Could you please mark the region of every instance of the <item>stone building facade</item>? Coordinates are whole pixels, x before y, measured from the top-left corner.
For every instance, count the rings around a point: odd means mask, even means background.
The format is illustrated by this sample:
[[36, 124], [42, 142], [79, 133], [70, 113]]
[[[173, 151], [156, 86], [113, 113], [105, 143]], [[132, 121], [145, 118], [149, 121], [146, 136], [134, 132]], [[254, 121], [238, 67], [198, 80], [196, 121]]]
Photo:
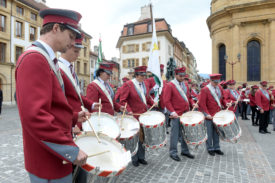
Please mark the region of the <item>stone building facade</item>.
[[[257, 84], [262, 80], [266, 80], [274, 84], [275, 84], [275, 76], [273, 72], [275, 68], [275, 43], [275, 0], [212, 0], [211, 5], [211, 13], [207, 20], [208, 25], [212, 42], [212, 73], [222, 73], [225, 80], [232, 79], [232, 72], [235, 80], [239, 83], [247, 82], [250, 84]], [[232, 65], [234, 62], [233, 68], [232, 70]]]

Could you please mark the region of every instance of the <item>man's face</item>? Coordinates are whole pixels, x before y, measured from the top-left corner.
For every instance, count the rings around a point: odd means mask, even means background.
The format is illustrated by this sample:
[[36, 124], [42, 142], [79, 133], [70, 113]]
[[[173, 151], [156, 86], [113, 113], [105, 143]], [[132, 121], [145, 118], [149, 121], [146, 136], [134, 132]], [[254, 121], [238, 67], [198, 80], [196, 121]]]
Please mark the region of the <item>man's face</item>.
[[234, 89], [233, 90], [235, 89], [235, 85], [228, 85], [230, 89]]
[[100, 74], [100, 78], [104, 81], [108, 81], [110, 78], [110, 74], [106, 73], [107, 72], [103, 72]]
[[212, 80], [210, 80], [212, 86], [216, 87], [219, 83], [220, 82], [215, 82]]
[[179, 74], [175, 76], [178, 82], [183, 82], [184, 80], [184, 75], [179, 75]]
[[71, 48], [73, 52], [72, 55], [72, 59], [75, 60], [79, 57], [81, 48], [79, 48], [74, 46]]
[[146, 75], [137, 75], [136, 78], [139, 82], [143, 82], [147, 77]]
[[69, 49], [74, 46], [75, 43], [76, 33], [69, 29], [66, 29], [63, 31], [60, 30], [60, 27], [58, 27], [58, 29], [56, 33], [56, 40], [59, 50], [57, 51], [61, 51], [59, 52], [64, 53]]

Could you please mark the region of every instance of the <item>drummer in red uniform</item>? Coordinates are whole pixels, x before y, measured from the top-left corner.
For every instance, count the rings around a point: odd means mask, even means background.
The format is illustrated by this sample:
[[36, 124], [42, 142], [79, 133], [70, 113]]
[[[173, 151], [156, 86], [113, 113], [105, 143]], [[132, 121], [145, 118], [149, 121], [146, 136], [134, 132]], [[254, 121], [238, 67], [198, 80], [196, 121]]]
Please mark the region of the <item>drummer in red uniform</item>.
[[222, 75], [220, 74], [211, 74], [210, 77], [210, 83], [205, 87], [201, 90], [199, 102], [199, 109], [204, 113], [206, 118], [205, 123], [206, 123], [207, 131], [208, 138], [206, 142], [206, 146], [209, 154], [212, 156], [216, 155], [215, 154], [221, 155], [225, 154], [220, 150], [219, 138], [218, 134], [214, 127], [213, 121], [213, 116], [218, 112], [222, 110], [224, 102], [222, 99], [223, 97], [223, 89], [219, 85], [220, 79]]
[[236, 117], [236, 119], [238, 119], [239, 113], [238, 108], [237, 106], [240, 99], [240, 95], [238, 91], [236, 90], [235, 89], [235, 84], [236, 84], [235, 80], [230, 80], [226, 83], [228, 83], [228, 89], [224, 91], [224, 99], [226, 103], [232, 103], [232, 106], [228, 109], [234, 112]]
[[260, 114], [259, 119], [260, 117], [259, 129], [259, 133], [265, 134], [266, 133], [271, 133], [267, 130], [268, 126], [268, 122], [270, 106], [270, 99], [271, 101], [270, 95], [267, 90], [267, 81], [264, 81], [260, 82], [260, 87], [256, 93], [255, 97], [256, 99], [256, 104], [259, 110], [260, 110]]
[[[120, 101], [120, 94], [122, 86], [118, 88], [115, 94], [115, 100], [118, 104]], [[122, 80], [123, 84], [122, 85], [128, 81], [129, 81], [129, 78], [125, 77], [123, 77]]]
[[181, 155], [193, 159], [194, 157], [189, 151], [188, 147], [186, 143], [183, 138], [182, 129], [181, 131], [180, 121], [179, 117], [184, 113], [188, 111], [189, 111], [190, 107], [193, 107], [194, 103], [192, 99], [188, 85], [188, 84], [184, 83], [185, 72], [186, 68], [182, 67], [175, 70], [175, 79], [168, 83], [166, 86], [164, 93], [164, 102], [167, 109], [167, 110], [171, 111], [170, 116], [172, 119], [171, 123], [172, 123], [170, 139], [170, 146], [169, 153], [171, 158], [176, 161], [180, 161], [180, 159], [177, 152], [177, 145], [179, 141], [181, 144]]
[[[31, 183], [46, 182], [72, 182], [72, 163], [80, 166], [86, 164], [87, 155], [77, 147], [72, 138], [71, 129], [73, 123], [85, 121], [85, 112], [74, 113], [66, 98], [64, 90], [64, 84], [59, 69], [55, 55], [56, 51], [64, 52], [72, 46], [74, 46], [75, 38], [81, 36], [77, 26], [81, 16], [78, 12], [61, 9], [46, 9], [39, 12], [43, 20], [43, 26], [40, 32], [41, 36], [36, 42], [19, 57], [16, 69], [16, 88], [17, 102], [22, 125], [25, 163], [26, 170], [28, 171]], [[63, 164], [63, 160], [71, 163]]]
[[[83, 44], [82, 46], [83, 34], [82, 37], [78, 39], [75, 40], [75, 45], [73, 46], [64, 53], [62, 53], [60, 59], [59, 57], [58, 62], [60, 69], [62, 78], [64, 82], [65, 92], [65, 94], [69, 103], [72, 107], [75, 112], [78, 112], [82, 110], [81, 107], [82, 106], [86, 108], [91, 110], [94, 102], [81, 95], [81, 94], [79, 86], [78, 77], [74, 70], [73, 62], [75, 62], [78, 57], [80, 53], [81, 48], [84, 48]], [[77, 127], [74, 128], [75, 132], [80, 131], [76, 129], [82, 129], [82, 123], [77, 123]], [[99, 106], [99, 104], [98, 103], [94, 103], [94, 107], [97, 111]]]
[[[259, 110], [258, 112], [256, 102], [255, 95], [259, 87], [257, 85], [253, 85], [251, 88], [251, 92], [249, 94], [250, 104], [249, 102], [252, 112], [252, 126], [257, 126], [259, 125], [258, 121], [259, 123]], [[255, 115], [256, 117], [256, 122], [255, 119]]]
[[[126, 82], [123, 86], [121, 90], [120, 100], [120, 104], [124, 106], [127, 102], [127, 110], [130, 114], [137, 113], [143, 113], [147, 111], [150, 107], [150, 106], [154, 105], [154, 101], [152, 99], [149, 95], [149, 91], [144, 82], [147, 76], [146, 71], [147, 67], [145, 66], [141, 66], [134, 68], [135, 70], [135, 74], [134, 76], [135, 78], [131, 80]], [[138, 144], [138, 151], [135, 156], [132, 157], [132, 163], [135, 167], [139, 166], [139, 163], [146, 165], [148, 164], [146, 160], [145, 159], [145, 150], [143, 144], [143, 136], [142, 129], [141, 127], [140, 136], [140, 140]], [[138, 115], [135, 115], [135, 118], [138, 119]]]
[[[102, 108], [101, 111], [107, 113], [113, 116], [115, 111], [122, 111], [124, 110], [124, 106], [122, 106], [114, 100], [114, 92], [109, 83], [108, 82], [109, 79], [112, 74], [112, 65], [110, 64], [100, 64], [99, 68], [96, 72], [96, 78], [93, 82], [88, 85], [86, 95], [87, 98], [95, 102], [99, 102], [99, 99], [101, 99]], [[97, 110], [93, 109], [92, 112], [97, 112]]]

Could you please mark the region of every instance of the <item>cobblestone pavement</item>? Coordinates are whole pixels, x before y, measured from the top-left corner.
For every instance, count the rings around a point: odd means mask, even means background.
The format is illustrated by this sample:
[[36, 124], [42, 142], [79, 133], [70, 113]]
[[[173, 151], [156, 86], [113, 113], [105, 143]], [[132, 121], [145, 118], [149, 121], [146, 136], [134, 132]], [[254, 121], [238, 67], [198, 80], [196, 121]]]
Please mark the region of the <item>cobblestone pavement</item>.
[[[195, 157], [193, 160], [181, 156], [182, 162], [176, 162], [169, 158], [168, 146], [162, 148], [158, 150], [151, 150], [145, 153], [149, 164], [146, 166], [140, 165], [137, 169], [130, 164], [117, 181], [123, 183], [135, 183], [139, 182], [154, 183], [158, 182], [163, 183], [185, 182], [190, 183], [212, 182], [233, 183], [252, 183], [256, 182], [263, 183], [275, 182], [275, 132], [268, 134], [259, 134], [257, 127], [252, 127], [250, 121], [239, 121], [243, 133], [241, 139], [237, 144], [233, 144], [225, 142], [221, 142], [221, 148], [225, 154], [224, 156], [209, 156], [203, 144], [197, 151], [191, 150]], [[13, 106], [4, 106], [0, 120], [0, 183], [28, 183], [28, 177], [24, 167], [24, 163], [22, 145], [22, 138], [21, 127], [19, 118], [17, 108]], [[270, 125], [270, 131], [272, 130]]]

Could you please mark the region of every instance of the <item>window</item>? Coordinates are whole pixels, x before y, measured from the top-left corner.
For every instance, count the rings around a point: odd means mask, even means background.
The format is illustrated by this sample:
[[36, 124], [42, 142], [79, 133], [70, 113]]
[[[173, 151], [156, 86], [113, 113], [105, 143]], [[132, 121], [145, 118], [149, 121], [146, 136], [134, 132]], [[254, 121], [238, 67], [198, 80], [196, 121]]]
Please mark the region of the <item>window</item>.
[[91, 68], [95, 67], [94, 66], [94, 60], [91, 60]]
[[0, 6], [7, 8], [5, 7], [7, 7], [6, 4], [7, 6], [6, 0], [0, 0]]
[[36, 28], [31, 26], [30, 27], [30, 41], [35, 41], [36, 39]]
[[139, 59], [137, 58], [138, 59], [133, 58], [129, 59], [123, 60], [123, 68], [131, 68], [139, 66]]
[[132, 25], [128, 26], [127, 33], [127, 35], [133, 35], [134, 33], [134, 27], [135, 26]]
[[35, 21], [37, 20], [37, 14], [31, 12], [31, 19]]
[[222, 74], [221, 80], [226, 80], [226, 62], [224, 56], [225, 58], [226, 52], [226, 48], [224, 44], [223, 44], [219, 46], [219, 73]]
[[15, 54], [16, 57], [15, 58], [16, 60], [15, 61], [16, 63], [19, 57], [22, 53], [23, 52], [23, 48], [21, 47], [16, 46], [16, 50], [15, 48], [16, 54], [15, 52], [16, 56]]
[[17, 6], [16, 8], [16, 12], [20, 15], [23, 15], [24, 13], [24, 9], [21, 7]]
[[147, 58], [142, 58], [142, 66], [148, 66], [148, 63], [149, 57], [145, 57]]
[[251, 40], [253, 41], [248, 42], [247, 47], [247, 81], [261, 81], [261, 46], [259, 42], [260, 41], [255, 40]]
[[84, 47], [83, 51], [84, 49], [84, 57], [86, 57], [87, 51], [87, 47]]
[[80, 72], [80, 63], [81, 62], [77, 61], [77, 74], [81, 73]]
[[84, 74], [87, 74], [87, 63], [84, 63]]
[[128, 53], [132, 53], [135, 52], [135, 45], [128, 45], [128, 50], [127, 51]]
[[0, 62], [3, 63], [5, 62], [6, 56], [6, 44], [5, 43], [1, 43], [0, 41]]
[[147, 32], [152, 32], [152, 23], [150, 21], [147, 26]]
[[15, 29], [16, 33], [16, 37], [22, 37], [23, 36], [22, 33], [22, 24], [24, 23], [17, 21], [16, 22], [16, 31]]
[[0, 31], [5, 32], [6, 30], [6, 17], [5, 16], [0, 14]]
[[172, 49], [171, 46], [168, 46], [168, 53], [170, 57], [172, 53]]

